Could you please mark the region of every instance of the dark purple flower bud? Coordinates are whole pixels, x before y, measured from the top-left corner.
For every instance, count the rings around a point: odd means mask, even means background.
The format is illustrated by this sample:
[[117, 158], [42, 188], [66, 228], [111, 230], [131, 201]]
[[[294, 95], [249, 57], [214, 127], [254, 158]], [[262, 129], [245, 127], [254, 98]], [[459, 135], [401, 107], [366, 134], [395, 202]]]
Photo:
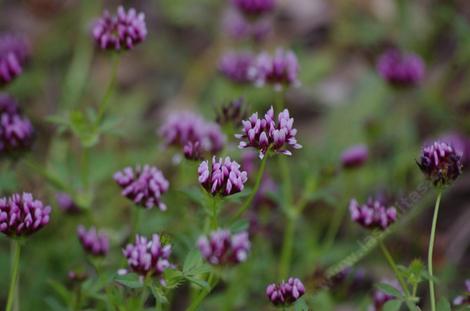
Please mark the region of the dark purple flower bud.
[[278, 114], [278, 123], [274, 119], [274, 109], [271, 107], [262, 119], [258, 118], [258, 113], [254, 113], [248, 120], [242, 121], [243, 127], [243, 132], [234, 136], [240, 139], [239, 148], [253, 147], [259, 150], [259, 157], [262, 159], [266, 154], [268, 149], [281, 154], [290, 155], [292, 154], [288, 148], [298, 149], [302, 148], [295, 138], [297, 131], [293, 126], [294, 119], [290, 117], [287, 109]]
[[49, 223], [51, 210], [50, 206], [45, 206], [40, 200], [35, 200], [30, 193], [25, 193], [21, 194], [13, 194], [13, 196], [0, 198], [0, 232], [1, 232], [10, 237], [14, 237], [27, 236], [34, 233], [42, 228]]
[[367, 203], [361, 205], [354, 199], [352, 199], [349, 205], [349, 209], [351, 216], [352, 220], [356, 222], [362, 226], [369, 229], [376, 229], [385, 230], [389, 226], [396, 221], [397, 217], [397, 212], [395, 207], [390, 206], [386, 206], [384, 200], [369, 198]]
[[194, 146], [198, 141], [201, 154], [205, 153], [214, 154], [218, 153], [223, 149], [225, 142], [225, 138], [218, 124], [206, 121], [198, 115], [191, 112], [178, 112], [170, 115], [160, 129], [159, 133], [163, 139], [166, 145], [173, 145], [184, 149], [190, 141]]
[[81, 210], [79, 206], [75, 203], [70, 195], [64, 192], [59, 192], [57, 193], [56, 194], [56, 200], [59, 207], [64, 213], [71, 214], [76, 214], [81, 212]]
[[96, 256], [106, 256], [109, 250], [109, 240], [107, 235], [103, 232], [98, 232], [95, 227], [91, 227], [88, 231], [83, 225], [79, 225], [77, 229], [77, 234], [80, 242], [84, 250], [91, 255]]
[[198, 179], [202, 186], [213, 196], [219, 195], [226, 196], [234, 194], [242, 191], [247, 180], [247, 173], [240, 170], [240, 166], [237, 162], [233, 161], [228, 157], [224, 159], [220, 158], [217, 162], [215, 155], [209, 168], [209, 161], [203, 161], [198, 168]]
[[[373, 294], [373, 305], [374, 311], [382, 311], [384, 304], [389, 301], [398, 298], [383, 292], [378, 289], [376, 289]], [[400, 291], [402, 291], [401, 287], [397, 281], [395, 280], [384, 280], [380, 282], [383, 283], [390, 285]]]
[[158, 206], [162, 211], [166, 210], [166, 205], [161, 201], [161, 197], [169, 188], [169, 183], [160, 170], [155, 167], [148, 165], [143, 166], [138, 165], [135, 169], [128, 167], [114, 174], [114, 179], [119, 186], [123, 189], [121, 194], [131, 200], [138, 205], [149, 209]]
[[271, 303], [277, 306], [288, 306], [295, 302], [304, 295], [305, 291], [305, 287], [299, 279], [291, 277], [287, 282], [283, 281], [279, 284], [274, 283], [269, 285], [266, 290], [266, 294]]
[[462, 295], [455, 297], [453, 301], [453, 304], [457, 306], [466, 305], [470, 305], [470, 279], [465, 281], [466, 292]]
[[247, 113], [245, 107], [245, 103], [243, 98], [239, 98], [239, 99], [231, 101], [231, 102], [221, 108], [217, 113], [216, 118], [216, 122], [221, 125], [225, 125], [226, 124], [231, 123], [235, 125], [241, 124], [242, 120], [247, 118]]
[[228, 79], [235, 83], [240, 84], [249, 84], [253, 81], [250, 77], [250, 70], [253, 70], [254, 57], [251, 53], [247, 52], [230, 52], [223, 55], [219, 62], [219, 71]]
[[249, 39], [259, 42], [263, 41], [269, 34], [272, 30], [272, 22], [268, 19], [263, 18], [254, 20], [246, 18], [237, 11], [229, 11], [225, 16], [223, 20], [223, 27], [226, 33], [231, 37], [236, 40]]
[[26, 150], [30, 149], [34, 139], [34, 131], [31, 123], [29, 119], [23, 116], [15, 101], [12, 98], [5, 94], [0, 93], [0, 155], [9, 155], [13, 156]]
[[264, 14], [271, 12], [274, 8], [275, 4], [275, 0], [232, 0], [233, 5], [241, 12], [249, 17], [257, 17]]
[[382, 54], [378, 60], [377, 69], [382, 78], [394, 86], [404, 87], [417, 85], [424, 77], [425, 71], [425, 65], [420, 56], [413, 53], [404, 52], [394, 49], [392, 49]]
[[448, 185], [454, 181], [462, 172], [462, 154], [458, 153], [450, 144], [437, 141], [432, 144], [423, 148], [419, 162], [417, 162], [418, 166], [428, 179], [432, 181], [435, 186], [443, 186]]
[[343, 168], [356, 168], [362, 166], [368, 159], [368, 149], [366, 145], [356, 145], [347, 149], [342, 153], [341, 157], [341, 161]]
[[137, 235], [134, 244], [128, 244], [123, 251], [123, 253], [127, 260], [130, 270], [143, 276], [161, 276], [165, 269], [171, 267], [169, 260], [172, 249], [170, 244], [166, 245], [163, 245], [158, 234], [153, 234], [150, 241], [146, 237]]
[[6, 84], [10, 82], [16, 77], [22, 73], [24, 64], [25, 64], [30, 53], [30, 47], [28, 41], [24, 37], [10, 34], [4, 34], [0, 36], [0, 86]]
[[110, 15], [109, 11], [104, 11], [102, 17], [93, 25], [92, 34], [94, 39], [99, 48], [107, 50], [113, 50], [118, 51], [131, 49], [146, 39], [147, 31], [144, 13], [138, 13], [133, 7], [127, 11], [120, 5], [115, 16]]
[[198, 247], [203, 258], [209, 263], [213, 265], [224, 265], [237, 264], [246, 261], [251, 245], [247, 232], [243, 232], [232, 235], [228, 230], [218, 229], [220, 230], [214, 231], [207, 236], [201, 236], [198, 241]]
[[262, 86], [269, 84], [273, 86], [275, 90], [280, 91], [285, 87], [292, 86], [296, 87], [300, 86], [300, 82], [298, 79], [299, 67], [296, 55], [291, 51], [285, 51], [279, 48], [273, 56], [265, 52], [260, 54], [257, 58], [254, 65], [250, 71], [250, 78], [252, 78], [257, 86]]
[[470, 163], [470, 138], [460, 133], [456, 132], [451, 132], [440, 136], [438, 140], [442, 142], [446, 143], [454, 148], [457, 153], [462, 155], [462, 164], [465, 165]]

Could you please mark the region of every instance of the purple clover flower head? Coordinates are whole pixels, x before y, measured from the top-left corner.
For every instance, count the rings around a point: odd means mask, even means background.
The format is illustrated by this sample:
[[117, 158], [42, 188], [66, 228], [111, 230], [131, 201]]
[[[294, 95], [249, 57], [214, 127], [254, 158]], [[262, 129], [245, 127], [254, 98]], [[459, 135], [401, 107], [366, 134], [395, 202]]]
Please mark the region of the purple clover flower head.
[[216, 118], [216, 122], [221, 125], [223, 125], [231, 123], [235, 125], [239, 125], [243, 119], [246, 119], [247, 115], [245, 102], [242, 96], [240, 98], [232, 101], [222, 107], [217, 113]]
[[23, 37], [18, 35], [8, 34], [0, 35], [0, 86], [7, 84], [22, 73], [24, 64], [25, 64], [29, 56], [30, 52], [30, 47], [28, 41]]
[[189, 142], [184, 146], [183, 151], [185, 158], [189, 160], [200, 160], [203, 158], [202, 155], [201, 145], [199, 141], [195, 141], [197, 142]]
[[0, 155], [14, 155], [30, 148], [34, 139], [34, 131], [31, 123], [29, 119], [23, 116], [15, 101], [12, 98], [5, 94], [0, 93]]
[[283, 281], [281, 283], [277, 284], [274, 283], [269, 285], [266, 290], [266, 295], [273, 305], [278, 306], [288, 306], [297, 301], [301, 297], [305, 294], [305, 288], [302, 282], [298, 278], [290, 277], [287, 282]]
[[95, 227], [91, 227], [88, 231], [83, 225], [79, 225], [77, 229], [77, 234], [80, 242], [84, 250], [91, 255], [99, 257], [102, 256], [106, 256], [109, 251], [109, 239], [107, 235], [103, 232], [97, 231]]
[[397, 217], [397, 212], [394, 206], [386, 206], [384, 200], [369, 198], [367, 203], [361, 205], [354, 199], [352, 199], [349, 205], [349, 209], [352, 220], [356, 222], [362, 226], [369, 229], [376, 229], [385, 230], [389, 226], [396, 221]]
[[303, 147], [299, 144], [298, 144], [296, 139], [297, 129], [293, 128], [294, 119], [290, 117], [289, 112], [287, 109], [279, 113], [277, 123], [274, 118], [274, 109], [271, 107], [267, 112], [263, 118], [259, 118], [257, 113], [255, 113], [247, 120], [242, 121], [243, 127], [242, 133], [234, 136], [239, 139], [240, 139], [239, 148], [253, 147], [259, 150], [259, 157], [262, 159], [269, 150], [286, 155], [290, 155], [292, 154], [289, 148], [298, 149]]
[[440, 136], [438, 140], [443, 142], [446, 143], [454, 148], [457, 153], [462, 155], [462, 159], [463, 165], [470, 163], [470, 141], [469, 137], [466, 136], [461, 133], [457, 132], [450, 132], [444, 134]]
[[241, 12], [248, 17], [258, 17], [265, 14], [270, 12], [274, 9], [275, 5], [275, 0], [232, 0], [233, 5]]
[[253, 68], [254, 62], [255, 61], [254, 57], [251, 53], [247, 52], [230, 52], [223, 55], [219, 62], [219, 71], [228, 79], [235, 83], [240, 84], [251, 84], [252, 80], [250, 77], [250, 72]]
[[419, 167], [429, 180], [431, 180], [435, 186], [443, 186], [448, 185], [454, 181], [462, 172], [462, 154], [458, 152], [450, 145], [443, 142], [437, 141], [423, 148], [420, 159], [417, 163]]
[[285, 87], [292, 86], [296, 87], [300, 86], [300, 81], [298, 80], [299, 68], [298, 60], [294, 52], [281, 49], [277, 49], [274, 55], [271, 55], [265, 52], [261, 53], [257, 58], [254, 65], [250, 71], [251, 78], [254, 80], [256, 85], [260, 87], [269, 84], [273, 86], [276, 91], [280, 91]]
[[[199, 146], [198, 146], [200, 154], [215, 154], [219, 152], [223, 149], [225, 142], [225, 137], [222, 132], [219, 125], [215, 123], [205, 121], [202, 117], [191, 112], [185, 111], [187, 112], [179, 112], [171, 114], [160, 128], [159, 133], [166, 145], [178, 146], [184, 150], [186, 148], [188, 153], [198, 142]], [[190, 142], [193, 146], [188, 146]], [[194, 159], [196, 158], [190, 157], [188, 159]]]
[[126, 50], [130, 50], [140, 43], [146, 38], [147, 32], [144, 13], [138, 13], [133, 7], [127, 11], [121, 6], [119, 6], [116, 15], [112, 16], [108, 11], [104, 11], [103, 15], [97, 20], [92, 29], [92, 35], [98, 47], [104, 50], [113, 50], [117, 51]]
[[153, 166], [148, 165], [142, 166], [139, 165], [134, 168], [128, 167], [114, 174], [114, 179], [116, 182], [122, 189], [122, 195], [133, 201], [136, 204], [149, 209], [158, 206], [163, 212], [168, 207], [161, 201], [161, 197], [169, 188], [169, 183], [160, 170]]
[[462, 295], [458, 296], [454, 298], [453, 303], [455, 306], [468, 305], [470, 305], [470, 279], [469, 279], [465, 281], [466, 292]]
[[198, 169], [199, 183], [205, 188], [207, 192], [214, 196], [219, 195], [226, 196], [234, 194], [242, 191], [247, 180], [247, 173], [240, 170], [240, 166], [237, 162], [233, 161], [228, 157], [224, 159], [220, 158], [218, 161], [214, 155], [211, 165], [209, 167], [209, 161], [202, 161]]
[[243, 232], [232, 235], [228, 230], [219, 229], [214, 231], [207, 236], [201, 236], [198, 241], [198, 247], [203, 258], [209, 263], [213, 265], [231, 265], [240, 263], [246, 261], [251, 245], [247, 232]]
[[224, 16], [223, 23], [223, 27], [225, 32], [231, 37], [236, 40], [249, 39], [259, 42], [263, 41], [269, 34], [272, 30], [272, 22], [268, 19], [263, 18], [254, 20], [250, 19], [247, 19], [237, 11], [231, 10]]
[[382, 78], [389, 83], [395, 86], [403, 87], [416, 85], [423, 80], [425, 72], [425, 65], [421, 57], [416, 54], [407, 52], [403, 52], [395, 49], [391, 49], [382, 54], [379, 59], [377, 65], [377, 69]]
[[[372, 310], [375, 311], [380, 311], [382, 310], [385, 303], [391, 300], [395, 299], [397, 298], [393, 296], [383, 292], [378, 289], [376, 289], [373, 294], [373, 306]], [[389, 285], [395, 288], [400, 291], [402, 291], [401, 287], [398, 282], [399, 281], [393, 280], [382, 280], [381, 283], [384, 283]]]
[[70, 195], [64, 192], [59, 192], [57, 193], [56, 194], [56, 200], [59, 207], [64, 213], [71, 214], [76, 214], [81, 212], [81, 210], [79, 206], [75, 203]]
[[157, 234], [153, 234], [151, 239], [147, 239], [146, 237], [137, 235], [134, 244], [128, 244], [124, 250], [123, 248], [123, 253], [127, 260], [129, 268], [134, 272], [143, 276], [161, 276], [165, 269], [171, 267], [171, 263], [169, 261], [172, 249], [171, 244], [163, 245], [159, 235]]
[[368, 149], [366, 145], [360, 144], [361, 145], [356, 145], [349, 148], [344, 151], [341, 156], [341, 161], [343, 168], [348, 169], [361, 167], [368, 159], [369, 154]]
[[24, 193], [22, 194], [14, 194], [7, 198], [7, 197], [0, 198], [0, 232], [1, 232], [10, 237], [28, 236], [36, 232], [49, 223], [50, 220], [51, 206], [46, 206], [40, 201], [33, 198], [32, 194], [28, 193]]

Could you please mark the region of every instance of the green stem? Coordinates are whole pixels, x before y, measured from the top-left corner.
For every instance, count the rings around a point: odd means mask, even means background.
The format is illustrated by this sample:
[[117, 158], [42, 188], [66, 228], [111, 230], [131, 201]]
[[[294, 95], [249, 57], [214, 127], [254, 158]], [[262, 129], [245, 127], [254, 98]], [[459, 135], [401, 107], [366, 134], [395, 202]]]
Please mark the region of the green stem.
[[204, 299], [212, 290], [216, 285], [218, 281], [217, 277], [212, 273], [211, 272], [208, 278], [209, 290], [202, 290], [196, 297], [192, 302], [190, 306], [185, 310], [187, 311], [193, 311], [197, 310], [197, 309]]
[[18, 277], [18, 273], [20, 261], [21, 246], [19, 241], [16, 240], [12, 240], [13, 246], [13, 252], [14, 254], [13, 259], [11, 265], [11, 271], [12, 271], [9, 290], [7, 304], [5, 311], [11, 311], [13, 306], [15, 293], [15, 290]]
[[132, 206], [133, 209], [132, 214], [132, 222], [131, 226], [130, 239], [133, 239], [135, 235], [139, 233], [139, 231], [138, 233], [140, 225], [141, 211], [142, 207], [138, 206]]
[[234, 221], [238, 220], [249, 207], [257, 192], [261, 183], [261, 182], [265, 168], [268, 156], [269, 148], [267, 152], [264, 156], [261, 162], [261, 164], [258, 170], [258, 171], [254, 187], [249, 196], [241, 207], [236, 213], [232, 220]]
[[334, 242], [340, 228], [342, 222], [347, 211], [347, 207], [342, 205], [337, 209], [329, 226], [327, 232], [324, 245], [324, 251], [328, 251], [330, 249]]
[[406, 296], [409, 297], [410, 295], [408, 288], [401, 275], [393, 258], [388, 250], [385, 245], [383, 241], [379, 241], [379, 245], [389, 265], [393, 271], [403, 290]]
[[99, 105], [98, 111], [97, 124], [99, 125], [102, 121], [109, 105], [109, 102], [112, 94], [116, 79], [117, 75], [117, 71], [120, 59], [119, 54], [114, 54], [113, 56], [111, 74], [111, 78], [104, 95]]
[[214, 197], [211, 199], [212, 203], [210, 214], [210, 226], [211, 230], [216, 230], [218, 227], [218, 216], [219, 212], [218, 205], [218, 198], [216, 197]]
[[292, 256], [294, 238], [295, 228], [295, 224], [297, 217], [295, 216], [288, 215], [288, 217], [285, 231], [284, 232], [283, 246], [282, 247], [280, 264], [279, 269], [279, 276], [281, 280], [287, 278], [289, 272], [289, 268]]
[[435, 311], [436, 309], [435, 295], [433, 275], [433, 251], [435, 239], [435, 235], [438, 216], [439, 207], [442, 193], [443, 192], [439, 191], [437, 197], [435, 205], [431, 231], [428, 252], [428, 267], [429, 281], [430, 299], [431, 307], [431, 311]]

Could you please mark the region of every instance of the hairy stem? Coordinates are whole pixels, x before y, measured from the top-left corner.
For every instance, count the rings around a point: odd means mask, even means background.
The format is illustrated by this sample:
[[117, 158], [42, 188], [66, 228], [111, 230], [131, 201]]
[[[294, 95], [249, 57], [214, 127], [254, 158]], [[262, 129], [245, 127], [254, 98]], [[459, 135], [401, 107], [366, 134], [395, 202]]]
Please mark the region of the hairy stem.
[[[15, 240], [12, 240], [13, 246], [13, 256], [11, 264], [11, 277], [9, 290], [7, 304], [5, 311], [11, 311], [13, 306], [16, 286], [18, 278], [18, 274], [20, 261], [21, 246], [19, 241]], [[17, 299], [19, 298], [19, 294], [18, 293]]]
[[436, 311], [435, 293], [433, 275], [433, 251], [435, 239], [435, 235], [438, 216], [439, 207], [442, 193], [443, 192], [439, 191], [437, 197], [435, 205], [430, 237], [429, 243], [428, 254], [428, 267], [429, 281], [430, 299], [431, 307], [431, 311]]

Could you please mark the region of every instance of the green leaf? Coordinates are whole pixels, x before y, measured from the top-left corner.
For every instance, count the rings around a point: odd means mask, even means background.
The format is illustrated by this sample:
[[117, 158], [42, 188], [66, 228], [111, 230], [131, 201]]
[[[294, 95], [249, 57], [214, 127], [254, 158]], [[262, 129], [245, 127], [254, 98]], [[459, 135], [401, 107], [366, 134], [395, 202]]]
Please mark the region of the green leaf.
[[247, 230], [249, 226], [249, 222], [245, 219], [240, 219], [236, 221], [229, 227], [229, 229], [232, 233], [236, 233], [240, 232], [245, 231]]
[[63, 302], [67, 303], [71, 300], [73, 295], [72, 294], [64, 285], [54, 280], [50, 279], [49, 281], [48, 279], [48, 283], [51, 287], [58, 295], [62, 300]]
[[166, 283], [165, 287], [170, 289], [178, 287], [183, 281], [184, 279], [183, 273], [181, 271], [174, 269], [166, 269], [164, 272], [164, 278], [166, 282]]
[[385, 303], [383, 307], [383, 311], [397, 311], [399, 310], [402, 303], [402, 301], [393, 299], [395, 300], [390, 300]]
[[193, 269], [197, 268], [198, 266], [202, 264], [202, 259], [199, 252], [197, 250], [193, 249], [188, 254], [185, 259], [183, 266], [183, 273], [186, 274], [190, 273]]
[[309, 309], [309, 307], [308, 306], [303, 298], [300, 298], [294, 305], [294, 310], [297, 311], [308, 311]]
[[210, 287], [208, 283], [204, 280], [194, 277], [186, 276], [188, 277], [185, 277], [189, 282], [199, 287], [208, 291], [210, 290]]
[[381, 291], [389, 295], [393, 296], [397, 298], [402, 298], [403, 296], [403, 294], [396, 288], [388, 284], [384, 283], [381, 283], [376, 286], [380, 291]]
[[134, 273], [129, 273], [125, 275], [117, 275], [114, 277], [114, 281], [120, 284], [130, 288], [141, 288], [143, 287], [143, 283], [140, 279], [138, 275]]
[[437, 311], [451, 311], [451, 306], [449, 302], [444, 298], [443, 298], [441, 299], [440, 299], [436, 307], [437, 307]]
[[156, 300], [164, 304], [168, 303], [168, 300], [164, 292], [160, 287], [156, 286], [150, 286], [151, 293], [152, 293]]

